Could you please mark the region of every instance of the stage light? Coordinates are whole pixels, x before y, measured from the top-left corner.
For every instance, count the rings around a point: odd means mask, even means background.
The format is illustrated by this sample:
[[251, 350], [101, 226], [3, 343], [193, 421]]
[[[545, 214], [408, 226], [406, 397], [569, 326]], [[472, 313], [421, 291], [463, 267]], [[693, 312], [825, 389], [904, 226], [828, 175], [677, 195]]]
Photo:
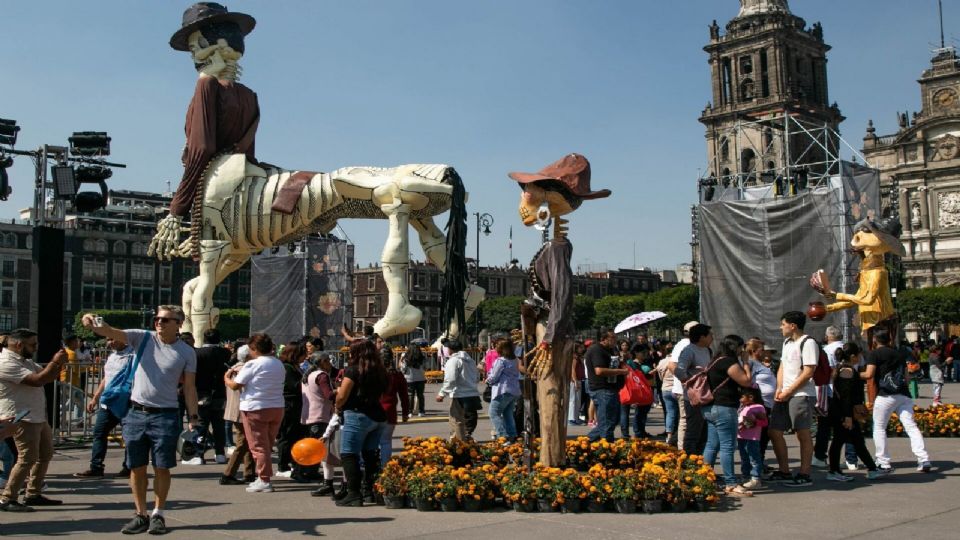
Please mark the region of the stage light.
[[85, 131], [83, 132], [74, 132], [69, 139], [71, 155], [88, 157], [99, 156], [108, 156], [110, 153], [110, 145], [111, 139], [106, 132], [102, 132]]
[[112, 170], [106, 167], [98, 165], [82, 165], [75, 170], [75, 176], [78, 191], [81, 184], [96, 184], [100, 187], [100, 192], [77, 192], [74, 199], [75, 210], [82, 213], [95, 211], [102, 208], [107, 204], [108, 198], [108, 192], [105, 180], [112, 176]]
[[13, 159], [10, 157], [0, 158], [0, 201], [6, 201], [12, 192], [12, 190], [9, 184], [9, 178], [7, 170], [13, 163]]
[[77, 185], [74, 168], [68, 165], [54, 165], [51, 169], [51, 174], [53, 182], [54, 192], [54, 197], [58, 199], [64, 199], [68, 200], [73, 198], [77, 193]]
[[20, 127], [16, 125], [16, 120], [0, 119], [0, 145], [14, 146], [16, 143], [17, 137]]

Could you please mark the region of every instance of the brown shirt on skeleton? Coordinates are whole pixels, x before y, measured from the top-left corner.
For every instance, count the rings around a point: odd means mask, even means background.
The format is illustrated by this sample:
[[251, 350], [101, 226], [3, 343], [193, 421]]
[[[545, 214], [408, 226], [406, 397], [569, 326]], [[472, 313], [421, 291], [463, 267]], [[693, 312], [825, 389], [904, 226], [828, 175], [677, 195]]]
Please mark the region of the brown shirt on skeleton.
[[248, 161], [256, 164], [254, 138], [250, 137], [248, 146], [244, 148], [237, 147], [249, 129], [255, 130], [259, 117], [259, 108], [256, 94], [244, 85], [232, 81], [220, 80], [207, 76], [200, 76], [187, 112], [185, 128], [186, 142], [182, 158], [184, 173], [170, 206], [170, 214], [186, 217], [189, 212], [204, 172], [211, 158], [219, 152], [226, 151], [245, 153]]

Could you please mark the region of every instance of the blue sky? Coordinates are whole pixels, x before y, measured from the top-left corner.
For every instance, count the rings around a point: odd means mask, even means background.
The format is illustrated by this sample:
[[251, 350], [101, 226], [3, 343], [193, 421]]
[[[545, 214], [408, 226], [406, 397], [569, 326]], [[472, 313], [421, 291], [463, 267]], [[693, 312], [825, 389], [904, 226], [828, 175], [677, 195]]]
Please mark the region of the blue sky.
[[[262, 115], [257, 141], [257, 158], [291, 168], [324, 171], [350, 165], [390, 166], [403, 163], [448, 163], [458, 168], [470, 193], [469, 212], [489, 212], [495, 219], [491, 235], [480, 239], [482, 265], [508, 263], [508, 231], [513, 227], [514, 255], [525, 264], [539, 244], [539, 234], [520, 225], [516, 213], [518, 189], [505, 173], [515, 170], [535, 171], [572, 150], [587, 155], [593, 166], [593, 189], [611, 188], [612, 198], [586, 202], [570, 219], [575, 265], [604, 263], [615, 269], [637, 265], [668, 269], [689, 260], [689, 205], [695, 202], [697, 170], [705, 166], [704, 130], [696, 119], [711, 96], [705, 44], [712, 19], [723, 25], [739, 11], [736, 0], [524, 0], [451, 1], [447, 0], [231, 1], [227, 7], [256, 16], [257, 27], [247, 40], [241, 81], [258, 93]], [[4, 30], [0, 34], [0, 117], [16, 119], [22, 128], [17, 148], [28, 149], [44, 144], [64, 144], [71, 131], [107, 130], [113, 138], [111, 160], [129, 164], [109, 181], [112, 188], [163, 191], [180, 180], [184, 117], [196, 76], [188, 56], [166, 45], [189, 1], [0, 1]], [[847, 118], [840, 128], [846, 140], [859, 149], [867, 120], [873, 118], [880, 135], [896, 131], [896, 111], [920, 108], [918, 79], [939, 39], [936, 0], [793, 0], [790, 8], [811, 23], [821, 21], [828, 44], [830, 95]], [[377, 261], [385, 238], [385, 222], [343, 221], [342, 226], [356, 246], [358, 263]], [[14, 192], [8, 202], [0, 202], [0, 218], [12, 218], [31, 203], [33, 174], [31, 161], [19, 157], [10, 171]], [[960, 37], [960, 1], [944, 0], [947, 35]], [[472, 214], [468, 253], [475, 254]], [[422, 254], [414, 241], [410, 250], [420, 260]]]

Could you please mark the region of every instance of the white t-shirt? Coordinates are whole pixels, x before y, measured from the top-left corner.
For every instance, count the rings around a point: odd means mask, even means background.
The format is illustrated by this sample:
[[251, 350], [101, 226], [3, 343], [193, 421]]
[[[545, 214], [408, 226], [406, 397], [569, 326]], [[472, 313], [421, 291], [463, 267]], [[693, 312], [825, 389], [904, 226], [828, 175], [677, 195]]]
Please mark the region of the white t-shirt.
[[[690, 344], [690, 340], [687, 338], [682, 338], [674, 347], [669, 358], [669, 362], [673, 364], [677, 364], [681, 351]], [[684, 395], [683, 387], [679, 378], [674, 377], [672, 389], [672, 393], [676, 395]]]
[[[784, 343], [782, 352], [780, 369], [783, 373], [783, 390], [789, 388], [798, 378], [802, 370], [802, 366], [811, 366], [816, 367], [819, 357], [819, 350], [815, 340], [804, 335], [795, 341], [788, 338]], [[794, 396], [816, 397], [816, 389], [812, 377], [798, 389]], [[806, 340], [801, 360], [801, 352], [798, 346]]]
[[283, 388], [285, 373], [282, 362], [273, 356], [261, 356], [255, 359], [248, 359], [234, 378], [234, 381], [244, 386], [240, 395], [239, 411], [254, 411], [263, 409], [284, 407]]
[[131, 397], [132, 401], [146, 406], [160, 408], [178, 408], [178, 385], [184, 373], [196, 373], [197, 360], [194, 349], [179, 339], [171, 344], [162, 343], [155, 332], [139, 330], [124, 330], [127, 344], [136, 352], [144, 339], [148, 340], [134, 376]]

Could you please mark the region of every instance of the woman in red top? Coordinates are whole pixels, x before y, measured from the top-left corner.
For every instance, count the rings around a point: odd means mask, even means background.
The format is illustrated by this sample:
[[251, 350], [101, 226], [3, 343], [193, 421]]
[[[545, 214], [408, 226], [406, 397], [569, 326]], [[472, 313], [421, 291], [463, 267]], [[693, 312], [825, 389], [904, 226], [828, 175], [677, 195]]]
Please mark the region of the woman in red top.
[[381, 433], [380, 444], [380, 452], [381, 466], [385, 465], [392, 456], [392, 441], [397, 422], [397, 409], [398, 401], [401, 406], [402, 416], [402, 422], [407, 423], [410, 412], [410, 403], [407, 383], [404, 376], [397, 368], [392, 358], [384, 358], [388, 374], [388, 382], [386, 391], [380, 396], [380, 403], [386, 415], [386, 424]]

